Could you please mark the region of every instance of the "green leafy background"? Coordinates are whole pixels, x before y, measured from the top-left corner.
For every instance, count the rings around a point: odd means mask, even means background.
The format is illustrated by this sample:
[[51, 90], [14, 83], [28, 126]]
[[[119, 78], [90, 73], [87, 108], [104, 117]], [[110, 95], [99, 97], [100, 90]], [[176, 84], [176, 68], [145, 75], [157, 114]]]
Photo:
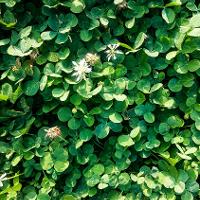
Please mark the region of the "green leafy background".
[[[159, 200], [191, 200], [200, 199], [199, 185], [200, 159], [200, 92], [199, 88], [200, 64], [200, 5], [193, 0], [67, 0], [0, 0], [0, 143], [0, 175], [6, 173], [7, 179], [0, 181], [3, 185], [0, 189], [0, 200], [20, 199], [25, 200], [47, 200], [51, 199], [66, 200], [86, 199], [103, 200], [140, 200], [144, 199]], [[96, 53], [100, 58], [99, 63], [92, 65], [92, 72], [88, 74], [86, 79], [77, 83], [72, 75], [73, 71], [72, 61], [83, 59], [87, 53]], [[108, 44], [119, 44], [119, 50], [124, 54], [116, 54], [116, 58], [108, 62], [105, 51]], [[57, 125], [61, 130], [62, 138], [47, 139], [45, 130]]]

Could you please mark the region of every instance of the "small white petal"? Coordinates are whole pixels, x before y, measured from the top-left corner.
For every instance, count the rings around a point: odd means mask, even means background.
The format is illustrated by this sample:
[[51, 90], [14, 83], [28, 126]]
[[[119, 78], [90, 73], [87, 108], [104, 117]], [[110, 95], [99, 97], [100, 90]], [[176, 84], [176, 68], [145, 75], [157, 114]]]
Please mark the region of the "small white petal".
[[89, 73], [93, 70], [91, 68], [87, 68], [86, 71], [86, 73]]
[[71, 75], [74, 76], [78, 76], [80, 74], [77, 72], [75, 72]]
[[108, 48], [112, 49], [112, 45], [110, 44], [109, 43]]
[[77, 82], [83, 79], [82, 78], [81, 76], [77, 76], [76, 80]]
[[119, 50], [118, 51], [117, 49], [116, 54], [123, 54], [123, 52]]
[[73, 61], [72, 60], [73, 65], [78, 66], [77, 62]]
[[110, 60], [112, 56], [108, 55], [107, 56], [108, 61], [110, 61]]
[[113, 49], [117, 49], [119, 46], [119, 44], [113, 44]]
[[5, 178], [7, 174], [5, 173], [0, 176], [0, 180], [4, 179]]
[[81, 59], [83, 60], [80, 60], [79, 65], [85, 65], [86, 62], [85, 59]]

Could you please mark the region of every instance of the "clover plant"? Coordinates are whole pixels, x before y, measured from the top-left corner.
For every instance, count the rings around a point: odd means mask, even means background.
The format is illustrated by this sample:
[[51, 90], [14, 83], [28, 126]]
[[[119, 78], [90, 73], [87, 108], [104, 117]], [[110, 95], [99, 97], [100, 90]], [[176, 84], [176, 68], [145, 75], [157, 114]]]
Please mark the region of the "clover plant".
[[200, 72], [200, 5], [198, 1], [192, 0], [35, 0], [0, 0], [0, 138], [0, 200], [78, 200], [82, 199], [103, 200], [195, 200], [200, 199], [199, 181], [200, 167], [200, 92], [199, 88]]

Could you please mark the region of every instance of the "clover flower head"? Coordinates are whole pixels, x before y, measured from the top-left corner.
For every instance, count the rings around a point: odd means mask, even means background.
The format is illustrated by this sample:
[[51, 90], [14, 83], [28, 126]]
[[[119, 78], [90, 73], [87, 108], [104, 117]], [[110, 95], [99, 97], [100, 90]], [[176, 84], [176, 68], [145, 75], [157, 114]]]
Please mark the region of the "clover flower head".
[[19, 70], [20, 69], [16, 67], [18, 66], [12, 66], [11, 69], [13, 72], [14, 72]]
[[19, 56], [17, 59], [16, 57], [16, 64], [13, 66], [11, 68], [12, 71], [18, 71], [22, 65], [21, 64]]
[[46, 135], [46, 137], [50, 137], [48, 138], [53, 139], [60, 136], [61, 135], [61, 131], [59, 127], [57, 126], [55, 126], [48, 129], [45, 129]]
[[31, 60], [35, 60], [39, 54], [39, 52], [36, 48], [36, 50], [33, 50], [30, 55], [29, 55]]
[[96, 54], [91, 53], [87, 53], [85, 57], [86, 62], [90, 65], [95, 65], [100, 59], [100, 57], [95, 53]]
[[119, 4], [118, 5], [118, 9], [123, 9], [127, 8], [128, 4], [126, 0], [124, 0]]
[[8, 179], [7, 178], [6, 176], [8, 175], [5, 173], [1, 175], [0, 178], [0, 187], [4, 186], [3, 185], [3, 183], [2, 182]]
[[111, 61], [109, 60], [114, 59], [115, 61], [116, 57], [116, 54], [123, 54], [123, 52], [119, 50], [116, 49], [119, 47], [119, 44], [110, 44], [106, 47], [108, 47], [108, 50], [104, 51], [106, 52], [108, 61]]
[[71, 75], [76, 77], [76, 81], [81, 81], [81, 80], [86, 78], [86, 74], [90, 73], [92, 70], [92, 68], [88, 64], [85, 59], [82, 59], [78, 62], [72, 61], [73, 65], [74, 65], [73, 67], [74, 73]]

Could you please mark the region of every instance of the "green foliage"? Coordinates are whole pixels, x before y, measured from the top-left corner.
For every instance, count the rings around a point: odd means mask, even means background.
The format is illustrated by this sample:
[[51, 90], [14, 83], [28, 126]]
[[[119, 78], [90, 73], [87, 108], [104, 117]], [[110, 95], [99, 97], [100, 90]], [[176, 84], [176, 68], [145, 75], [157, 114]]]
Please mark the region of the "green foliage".
[[200, 62], [199, 54], [200, 46], [200, 4], [193, 0], [79, 0], [40, 0], [36, 1], [14, 0], [0, 0], [0, 111], [0, 199], [5, 200], [21, 199], [26, 200], [77, 200], [82, 199], [107, 200], [193, 200], [200, 199], [199, 181], [200, 165], [200, 92], [199, 88]]

